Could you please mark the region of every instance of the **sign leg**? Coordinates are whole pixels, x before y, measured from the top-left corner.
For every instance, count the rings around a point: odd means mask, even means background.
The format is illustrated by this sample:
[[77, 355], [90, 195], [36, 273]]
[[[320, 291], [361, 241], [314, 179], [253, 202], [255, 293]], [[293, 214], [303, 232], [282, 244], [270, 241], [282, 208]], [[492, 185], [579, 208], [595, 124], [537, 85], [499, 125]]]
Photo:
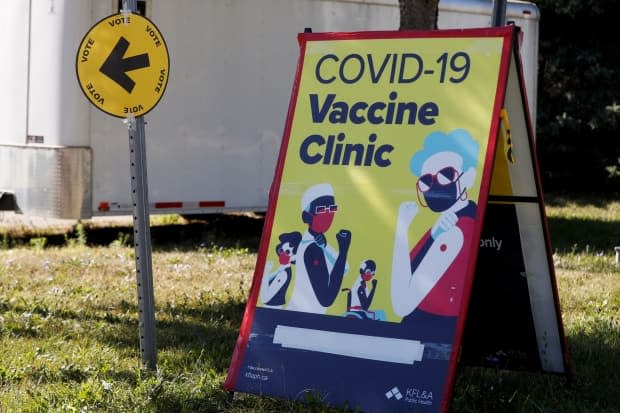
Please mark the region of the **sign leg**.
[[156, 370], [156, 334], [152, 269], [151, 242], [149, 222], [148, 197], [148, 186], [146, 161], [144, 117], [139, 117], [129, 121], [129, 141], [130, 151], [131, 181], [135, 253], [139, 316], [140, 350], [143, 363], [149, 369]]

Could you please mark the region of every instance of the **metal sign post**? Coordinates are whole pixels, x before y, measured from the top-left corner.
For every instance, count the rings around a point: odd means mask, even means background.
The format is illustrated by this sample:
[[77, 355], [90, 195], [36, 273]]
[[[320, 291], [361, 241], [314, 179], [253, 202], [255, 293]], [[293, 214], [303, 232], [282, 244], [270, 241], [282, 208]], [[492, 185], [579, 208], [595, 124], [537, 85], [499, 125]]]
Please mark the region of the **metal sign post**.
[[157, 360], [154, 294], [152, 271], [151, 242], [149, 222], [148, 197], [148, 182], [147, 177], [144, 116], [133, 119], [128, 119], [131, 174], [131, 183], [133, 210], [134, 242], [138, 293], [140, 348], [142, 360], [145, 366], [150, 369], [155, 369]]
[[506, 14], [507, 0], [494, 0], [492, 18], [492, 27], [504, 26], [506, 23]]
[[[144, 117], [140, 116], [136, 118], [128, 118], [131, 180], [133, 219], [137, 285], [138, 295], [140, 347], [142, 362], [148, 368], [155, 371], [157, 360], [154, 291], [153, 284], [150, 227], [148, 195], [148, 184], [146, 159], [145, 126]], [[137, 10], [137, 0], [123, 0], [123, 10], [132, 12]]]

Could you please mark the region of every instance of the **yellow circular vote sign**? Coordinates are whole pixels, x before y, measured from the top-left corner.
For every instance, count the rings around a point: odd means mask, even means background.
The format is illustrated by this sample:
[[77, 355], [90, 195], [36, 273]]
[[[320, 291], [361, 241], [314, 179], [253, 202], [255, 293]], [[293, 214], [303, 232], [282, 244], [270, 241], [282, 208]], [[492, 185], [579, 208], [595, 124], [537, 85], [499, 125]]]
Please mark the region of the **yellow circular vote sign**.
[[148, 19], [137, 14], [122, 13], [107, 17], [94, 25], [84, 37], [79, 47], [76, 59], [76, 68], [79, 84], [86, 97], [97, 107], [108, 114], [119, 117], [136, 117], [144, 115], [156, 106], [165, 91], [169, 74], [169, 57], [167, 47], [163, 38], [157, 27]]

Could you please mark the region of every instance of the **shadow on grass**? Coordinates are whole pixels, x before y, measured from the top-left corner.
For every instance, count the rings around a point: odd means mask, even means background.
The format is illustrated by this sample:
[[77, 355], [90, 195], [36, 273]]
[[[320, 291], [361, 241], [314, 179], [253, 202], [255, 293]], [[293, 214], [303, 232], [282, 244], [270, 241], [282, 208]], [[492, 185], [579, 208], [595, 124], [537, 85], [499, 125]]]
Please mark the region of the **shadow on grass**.
[[[245, 307], [244, 303], [234, 299], [212, 303], [199, 302], [194, 305], [157, 308], [156, 321], [158, 351], [173, 353], [177, 362], [190, 363], [200, 357], [212, 367], [222, 371], [227, 368], [238, 333]], [[44, 318], [52, 317], [55, 321], [55, 325], [48, 328], [29, 328], [18, 326], [6, 329], [16, 336], [33, 338], [44, 340], [58, 334], [58, 325], [67, 325], [62, 321], [69, 320], [78, 322], [82, 330], [77, 335], [78, 339], [85, 334], [103, 344], [121, 350], [135, 350], [135, 354], [139, 355], [139, 342], [138, 309], [136, 305], [122, 301], [111, 311], [109, 307], [88, 307], [79, 311], [47, 307], [40, 305], [33, 307], [23, 302], [0, 302], [0, 312], [19, 314], [32, 313]], [[74, 336], [69, 330], [64, 336], [68, 341]]]
[[[202, 248], [243, 248], [251, 252], [257, 252], [264, 223], [264, 218], [239, 215], [216, 214], [190, 220], [183, 224], [156, 225], [150, 228], [153, 251], [192, 251]], [[548, 217], [553, 249], [563, 252], [588, 250], [596, 252], [613, 252], [614, 246], [620, 245], [620, 222], [616, 221], [611, 222], [584, 218]], [[85, 229], [88, 246], [107, 246], [116, 242], [129, 246], [133, 245], [133, 226], [87, 227]], [[11, 239], [13, 245], [28, 245], [30, 238], [45, 237], [47, 246], [60, 246], [66, 244], [68, 238], [76, 237], [74, 233], [66, 234], [31, 234]], [[579, 202], [582, 198], [564, 198], [555, 195], [549, 204], [558, 206], [572, 202]], [[609, 202], [599, 197], [590, 199], [583, 198], [583, 204], [603, 207]]]
[[[465, 412], [615, 412], [620, 403], [620, 395], [617, 391], [620, 381], [620, 335], [612, 321], [587, 326], [568, 337], [569, 344], [576, 369], [575, 377], [571, 381], [563, 376], [551, 374], [518, 372], [480, 368], [463, 367], [458, 378], [452, 411]], [[158, 322], [158, 347], [161, 352], [160, 364], [175, 370], [174, 366], [207, 365], [224, 375], [230, 360], [242, 315], [243, 304], [231, 302], [197, 308], [191, 307], [177, 307], [174, 319]], [[241, 398], [230, 406], [232, 412], [245, 408], [254, 409], [257, 403], [263, 403], [266, 411], [350, 411], [346, 409], [330, 409], [325, 406], [306, 405], [274, 400], [267, 398], [259, 402], [254, 398], [247, 399]], [[165, 402], [161, 406], [185, 406], [204, 403], [204, 399], [191, 400], [191, 394], [180, 392], [172, 392], [165, 395]], [[101, 340], [119, 343], [119, 339], [136, 334], [135, 325], [130, 324]], [[135, 340], [128, 340], [120, 345], [135, 347]], [[222, 400], [225, 394], [221, 390], [212, 396]], [[167, 411], [164, 407], [155, 411]]]
[[211, 216], [210, 221], [191, 221], [187, 224], [180, 224], [151, 227], [151, 234], [154, 251], [181, 250], [191, 251], [201, 247], [246, 248], [251, 252], [257, 252], [263, 227], [264, 219], [244, 216], [220, 215]]
[[[202, 218], [193, 218], [182, 224], [154, 225], [150, 227], [152, 246], [153, 251], [191, 251], [201, 248], [219, 247], [224, 248], [245, 248], [252, 252], [257, 252], [264, 222], [263, 217], [257, 216], [216, 214], [207, 215]], [[117, 226], [97, 227], [85, 225], [84, 230], [88, 246], [107, 246], [114, 243], [119, 243], [129, 246], [133, 246], [133, 226]], [[46, 234], [45, 232], [27, 233], [17, 236], [12, 236], [7, 241], [9, 246], [28, 245], [32, 238], [46, 238], [46, 246], [62, 246], [67, 244], [68, 240], [77, 238], [77, 232], [75, 228], [68, 233], [52, 233]]]
[[[177, 306], [173, 308], [167, 308], [157, 309], [156, 322], [156, 343], [158, 351], [167, 353], [167, 363], [187, 365], [196, 362], [198, 358], [212, 367], [222, 371], [228, 367], [241, 322], [245, 304], [237, 301], [229, 301], [191, 307]], [[94, 337], [103, 344], [122, 349], [135, 349], [137, 355], [139, 346], [139, 331], [137, 319], [124, 317], [109, 323], [104, 327], [94, 332]], [[138, 314], [138, 310], [135, 306], [128, 311], [129, 314]]]
[[[454, 393], [453, 411], [464, 412], [614, 412], [620, 404], [620, 396], [617, 390], [620, 383], [620, 335], [615, 319], [599, 319], [575, 329], [567, 338], [577, 371], [574, 379], [569, 382], [562, 376], [516, 372], [479, 368], [462, 367]], [[295, 404], [269, 399], [241, 398], [228, 405], [225, 400], [226, 395], [216, 382], [217, 378], [225, 373], [228, 367], [243, 314], [244, 304], [233, 298], [216, 302], [196, 302], [158, 309], [157, 334], [158, 364], [166, 376], [171, 378], [152, 402], [152, 411], [189, 411], [189, 407], [204, 411], [235, 411], [254, 410], [259, 404], [267, 411], [345, 411], [323, 408], [311, 409], [306, 405]], [[106, 315], [109, 308], [90, 308], [82, 312], [54, 311], [54, 317], [79, 320], [84, 330], [79, 335], [87, 334], [99, 343], [119, 349], [124, 353], [133, 353], [138, 358], [139, 351], [137, 307], [129, 303], [123, 302], [118, 305], [121, 315], [112, 317]], [[214, 371], [212, 384], [200, 388], [209, 393], [199, 395], [184, 388], [182, 382], [174, 381], [188, 371], [189, 377], [208, 376], [208, 371]], [[134, 386], [138, 383], [140, 373], [125, 370], [106, 373], [108, 378], [125, 382]], [[6, 301], [1, 309], [5, 311], [19, 312], [23, 310]], [[46, 316], [47, 310], [42, 308], [39, 312]], [[71, 333], [65, 337], [71, 339]]]
[[[465, 412], [527, 412], [531, 411], [586, 412], [613, 412], [620, 404], [620, 395], [617, 391], [620, 381], [620, 333], [613, 319], [602, 319], [582, 326], [568, 336], [568, 343], [577, 373], [570, 382], [566, 377], [550, 374], [518, 372], [480, 368], [463, 367], [460, 372], [452, 411]], [[200, 303], [196, 305], [178, 305], [173, 308], [160, 308], [157, 326], [157, 343], [160, 354], [159, 365], [169, 371], [182, 371], [186, 368], [210, 368], [223, 375], [228, 367], [243, 314], [244, 304], [235, 299], [216, 303]], [[109, 345], [138, 350], [138, 331], [136, 322], [126, 320], [119, 323], [109, 324], [97, 333], [97, 340]], [[166, 406], [176, 405], [185, 406], [203, 403], [206, 400], [190, 400], [191, 394], [180, 392], [166, 393]], [[233, 406], [255, 406], [252, 401], [233, 402]], [[276, 400], [275, 405], [291, 408], [291, 404], [279, 404]], [[219, 391], [215, 397], [223, 398], [223, 391]], [[269, 407], [273, 401], [264, 401]]]
[[612, 321], [608, 323], [599, 323], [567, 337], [568, 344], [575, 370], [574, 376], [570, 379], [560, 375], [540, 373], [529, 373], [471, 367], [462, 368], [458, 378], [452, 411], [464, 412], [561, 412], [565, 413], [580, 412], [617, 412], [620, 405], [620, 394], [617, 389], [620, 384], [620, 334]]
[[[574, 396], [582, 401], [584, 406], [590, 402], [603, 408], [612, 410], [620, 408], [620, 356], [620, 331], [618, 327], [618, 319], [600, 320], [588, 327], [587, 331], [581, 330], [572, 335], [568, 336], [568, 344], [574, 364], [575, 373], [574, 378], [570, 383], [570, 389]], [[590, 411], [600, 411], [595, 408]]]
[[614, 251], [614, 246], [620, 245], [620, 221], [608, 222], [591, 219], [558, 217], [549, 217], [548, 220], [553, 249], [562, 252], [574, 251], [579, 252], [587, 249], [591, 252], [601, 252], [610, 253]]
[[575, 204], [580, 207], [593, 206], [599, 208], [605, 208], [612, 202], [618, 201], [620, 198], [620, 194], [616, 193], [608, 194], [599, 193], [595, 194], [571, 194], [555, 193], [546, 193], [544, 197], [546, 205], [557, 207], [564, 207], [570, 204]]

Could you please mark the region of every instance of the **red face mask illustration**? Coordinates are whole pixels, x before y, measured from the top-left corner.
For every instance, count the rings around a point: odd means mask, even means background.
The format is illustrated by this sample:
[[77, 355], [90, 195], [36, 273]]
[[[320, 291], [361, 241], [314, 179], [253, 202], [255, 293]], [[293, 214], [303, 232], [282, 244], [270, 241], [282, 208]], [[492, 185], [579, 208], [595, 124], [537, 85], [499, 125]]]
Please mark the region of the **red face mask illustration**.
[[366, 282], [370, 281], [374, 275], [375, 274], [371, 271], [367, 271], [362, 274], [362, 279]]
[[312, 231], [320, 233], [325, 233], [330, 227], [333, 221], [335, 214], [330, 212], [317, 215], [314, 215], [310, 228]]
[[282, 265], [286, 265], [290, 263], [293, 259], [293, 248], [287, 243], [285, 243], [278, 252], [279, 263]]

